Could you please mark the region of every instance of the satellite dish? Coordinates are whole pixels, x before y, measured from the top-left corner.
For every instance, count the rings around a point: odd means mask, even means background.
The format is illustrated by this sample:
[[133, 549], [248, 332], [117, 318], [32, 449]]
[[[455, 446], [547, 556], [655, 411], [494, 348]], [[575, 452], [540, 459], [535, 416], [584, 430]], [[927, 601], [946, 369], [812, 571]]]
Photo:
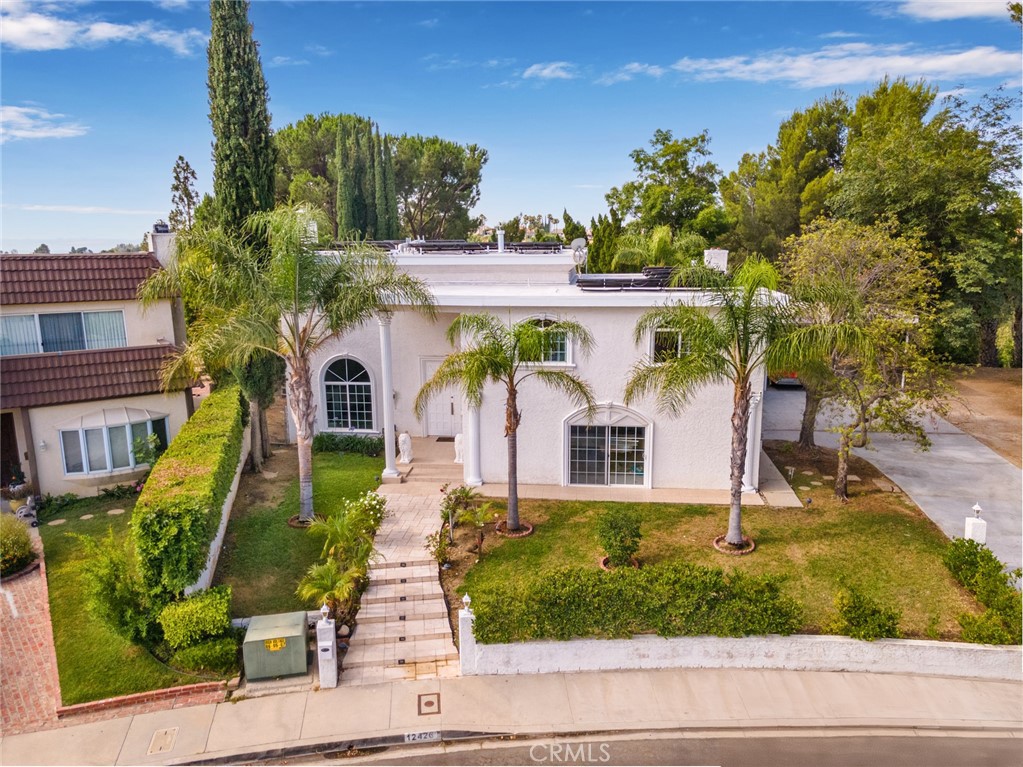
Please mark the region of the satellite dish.
[[585, 238], [580, 237], [573, 240], [570, 245], [573, 255], [574, 260], [577, 266], [585, 264], [587, 257], [587, 242]]

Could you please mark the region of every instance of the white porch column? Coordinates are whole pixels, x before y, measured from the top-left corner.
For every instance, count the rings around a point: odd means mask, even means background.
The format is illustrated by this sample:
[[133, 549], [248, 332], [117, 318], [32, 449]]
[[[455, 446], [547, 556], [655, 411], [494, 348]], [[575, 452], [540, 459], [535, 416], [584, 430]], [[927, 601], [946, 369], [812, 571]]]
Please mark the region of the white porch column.
[[385, 460], [385, 468], [382, 473], [382, 477], [393, 478], [400, 477], [400, 473], [396, 468], [395, 453], [393, 377], [390, 327], [392, 315], [388, 312], [381, 312], [378, 316], [381, 352], [381, 392], [383, 419], [383, 433]]
[[757, 492], [759, 483], [760, 442], [761, 430], [761, 419], [760, 406], [762, 399], [762, 393], [756, 392], [751, 394], [748, 422], [746, 459], [742, 484], [742, 492]]
[[469, 407], [468, 427], [464, 432], [463, 476], [466, 486], [479, 486], [483, 484], [481, 473], [481, 462], [480, 411], [478, 407]]

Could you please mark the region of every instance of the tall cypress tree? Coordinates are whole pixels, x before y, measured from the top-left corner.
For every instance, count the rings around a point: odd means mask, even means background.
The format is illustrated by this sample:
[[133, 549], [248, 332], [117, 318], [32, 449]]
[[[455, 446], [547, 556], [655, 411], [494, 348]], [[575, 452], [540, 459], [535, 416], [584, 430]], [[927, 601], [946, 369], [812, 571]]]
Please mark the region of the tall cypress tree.
[[336, 144], [335, 156], [337, 179], [337, 204], [338, 232], [339, 238], [345, 239], [352, 236], [353, 231], [358, 229], [355, 212], [355, 186], [353, 182], [353, 169], [350, 156], [350, 138], [343, 116], [339, 123]]
[[375, 159], [374, 168], [374, 180], [375, 202], [377, 225], [375, 235], [377, 239], [391, 239], [391, 225], [388, 217], [389, 209], [387, 204], [385, 182], [385, 162], [379, 128], [374, 132], [373, 153]]
[[395, 174], [390, 141], [390, 136], [385, 134], [383, 140], [384, 176], [385, 195], [388, 208], [387, 218], [390, 228], [387, 239], [398, 239], [401, 235], [397, 198]]
[[208, 48], [208, 80], [210, 116], [213, 131], [214, 193], [221, 221], [230, 230], [239, 231], [248, 214], [272, 209], [274, 204], [276, 152], [272, 136], [267, 87], [248, 17], [249, 0], [210, 0], [211, 36]]
[[365, 200], [365, 233], [368, 238], [378, 237], [378, 228], [376, 208], [375, 182], [376, 174], [376, 154], [372, 123], [368, 123], [365, 128], [364, 149], [366, 160], [366, 170], [363, 182], [363, 196]]

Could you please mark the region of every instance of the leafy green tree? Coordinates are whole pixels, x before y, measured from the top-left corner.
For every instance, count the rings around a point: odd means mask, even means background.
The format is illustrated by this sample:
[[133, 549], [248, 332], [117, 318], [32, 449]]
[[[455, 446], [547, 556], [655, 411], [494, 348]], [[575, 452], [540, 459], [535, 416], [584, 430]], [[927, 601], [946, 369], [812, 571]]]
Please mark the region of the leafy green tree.
[[522, 224], [522, 214], [517, 215], [519, 216], [514, 217], [503, 223], [499, 223], [497, 228], [504, 231], [506, 243], [521, 242], [525, 240], [526, 234], [525, 229]]
[[[298, 207], [282, 207], [269, 212], [254, 214], [244, 228], [249, 240], [237, 238], [222, 229], [194, 231], [179, 243], [175, 263], [145, 282], [143, 297], [151, 299], [183, 284], [193, 286], [199, 282], [209, 308], [199, 323], [194, 323], [187, 342], [167, 374], [182, 369], [201, 370], [212, 361], [231, 366], [247, 365], [256, 355], [274, 355], [287, 363], [288, 403], [297, 434], [299, 471], [300, 520], [307, 523], [313, 520], [312, 473], [312, 439], [316, 421], [311, 360], [317, 350], [396, 304], [433, 315], [433, 298], [422, 281], [400, 272], [386, 254], [358, 245], [335, 257], [318, 255], [306, 237], [311, 214]], [[248, 242], [267, 243], [266, 249], [253, 247]]]
[[[832, 348], [804, 361], [798, 370], [810, 369], [803, 383], [807, 390], [807, 411], [815, 413], [821, 402], [832, 404], [845, 420], [835, 429], [839, 435], [838, 463], [835, 474], [835, 496], [847, 499], [848, 463], [852, 447], [868, 445], [870, 430], [888, 431], [914, 439], [922, 447], [929, 443], [919, 421], [927, 411], [944, 412], [940, 400], [948, 391], [946, 370], [935, 360], [929, 344], [935, 317], [934, 293], [938, 283], [925, 267], [926, 256], [915, 239], [898, 235], [894, 224], [860, 225], [845, 220], [819, 221], [788, 241], [782, 263], [792, 294], [802, 299], [816, 322], [855, 326], [871, 342], [864, 347]], [[813, 428], [812, 418], [804, 412], [804, 427]]]
[[394, 162], [395, 184], [402, 226], [407, 235], [427, 239], [464, 239], [474, 226], [468, 212], [478, 201], [482, 170], [488, 158], [487, 151], [475, 144], [462, 145], [436, 137], [402, 135], [396, 142]]
[[592, 235], [588, 250], [588, 271], [592, 273], [606, 273], [611, 271], [619, 239], [623, 233], [622, 221], [613, 207], [607, 217], [599, 213], [597, 219], [591, 219], [591, 229]]
[[249, 2], [245, 0], [210, 0], [211, 34], [208, 50], [208, 80], [210, 116], [213, 131], [214, 195], [221, 222], [230, 230], [240, 232], [249, 214], [273, 209], [274, 198], [276, 150], [273, 142], [266, 84], [248, 16]]
[[184, 157], [179, 155], [173, 169], [172, 196], [171, 201], [173, 206], [168, 218], [169, 226], [172, 231], [191, 228], [194, 222], [195, 210], [199, 201], [194, 185], [197, 178], [197, 174]]
[[639, 271], [645, 266], [689, 267], [701, 260], [703, 251], [707, 245], [706, 241], [699, 235], [692, 233], [682, 233], [674, 237], [671, 230], [668, 226], [657, 226], [648, 234], [629, 232], [619, 238], [615, 255], [611, 265], [612, 271]]
[[563, 219], [564, 223], [563, 230], [563, 238], [565, 243], [569, 244], [578, 238], [587, 239], [587, 234], [585, 226], [581, 223], [574, 220], [570, 215], [566, 209], [563, 210]]
[[678, 331], [687, 341], [687, 351], [675, 356], [665, 356], [636, 364], [624, 389], [626, 405], [653, 392], [661, 409], [674, 416], [683, 412], [695, 391], [710, 383], [731, 383], [733, 388], [731, 426], [730, 476], [730, 511], [725, 543], [739, 549], [748, 547], [742, 532], [741, 491], [748, 441], [748, 423], [753, 380], [763, 375], [763, 367], [785, 367], [800, 358], [818, 356], [826, 348], [844, 348], [857, 334], [843, 326], [823, 325], [796, 326], [794, 320], [798, 313], [795, 305], [778, 300], [771, 292], [778, 288], [779, 276], [774, 266], [759, 256], [750, 256], [729, 276], [701, 266], [679, 272], [680, 283], [700, 286], [710, 297], [710, 309], [677, 302], [650, 310], [638, 320], [635, 330], [636, 343], [642, 343], [656, 330]]
[[431, 398], [450, 385], [460, 387], [469, 406], [479, 408], [486, 385], [493, 383], [505, 388], [505, 432], [508, 450], [508, 506], [507, 529], [514, 532], [520, 527], [517, 486], [517, 431], [523, 416], [518, 404], [519, 389], [530, 377], [568, 397], [573, 403], [584, 404], [591, 414], [596, 406], [590, 385], [570, 371], [543, 366], [543, 360], [549, 359], [553, 350], [565, 344], [577, 344], [582, 353], [588, 353], [593, 347], [593, 337], [583, 325], [569, 320], [542, 322], [532, 319], [523, 320], [508, 326], [491, 314], [461, 314], [448, 329], [447, 337], [452, 346], [460, 345], [461, 350], [448, 355], [430, 379], [422, 387], [415, 398], [414, 408], [418, 416], [422, 417]]
[[658, 226], [668, 226], [674, 231], [690, 229], [700, 211], [713, 205], [720, 171], [710, 159], [709, 138], [706, 130], [696, 136], [676, 139], [670, 130], [658, 129], [650, 141], [651, 151], [639, 148], [630, 153], [634, 165], [637, 178], [611, 190], [606, 196], [607, 202], [623, 221], [633, 217], [640, 231], [649, 231]]
[[50, 250], [47, 244], [42, 243], [33, 250], [33, 254], [50, 254]]

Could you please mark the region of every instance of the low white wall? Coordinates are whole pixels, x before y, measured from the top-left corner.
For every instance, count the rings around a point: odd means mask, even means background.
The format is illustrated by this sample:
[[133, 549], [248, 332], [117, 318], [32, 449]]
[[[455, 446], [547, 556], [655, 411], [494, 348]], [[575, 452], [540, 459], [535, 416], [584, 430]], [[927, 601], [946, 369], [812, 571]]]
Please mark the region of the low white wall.
[[205, 569], [194, 584], [186, 588], [184, 592], [186, 596], [193, 593], [210, 587], [223, 543], [227, 525], [240, 482], [240, 477], [251, 448], [251, 427], [246, 425], [243, 435], [239, 460], [231, 487], [222, 508], [220, 522], [216, 536], [210, 546]]
[[679, 668], [733, 668], [823, 671], [867, 671], [879, 673], [903, 673], [1004, 680], [1023, 680], [1023, 648], [932, 641], [887, 639], [870, 642], [835, 636], [766, 636], [727, 638], [706, 636], [667, 638], [645, 635], [626, 640], [539, 641], [508, 644], [477, 644], [472, 631], [472, 616], [462, 609], [459, 614], [461, 675], [529, 674], [586, 671]]

